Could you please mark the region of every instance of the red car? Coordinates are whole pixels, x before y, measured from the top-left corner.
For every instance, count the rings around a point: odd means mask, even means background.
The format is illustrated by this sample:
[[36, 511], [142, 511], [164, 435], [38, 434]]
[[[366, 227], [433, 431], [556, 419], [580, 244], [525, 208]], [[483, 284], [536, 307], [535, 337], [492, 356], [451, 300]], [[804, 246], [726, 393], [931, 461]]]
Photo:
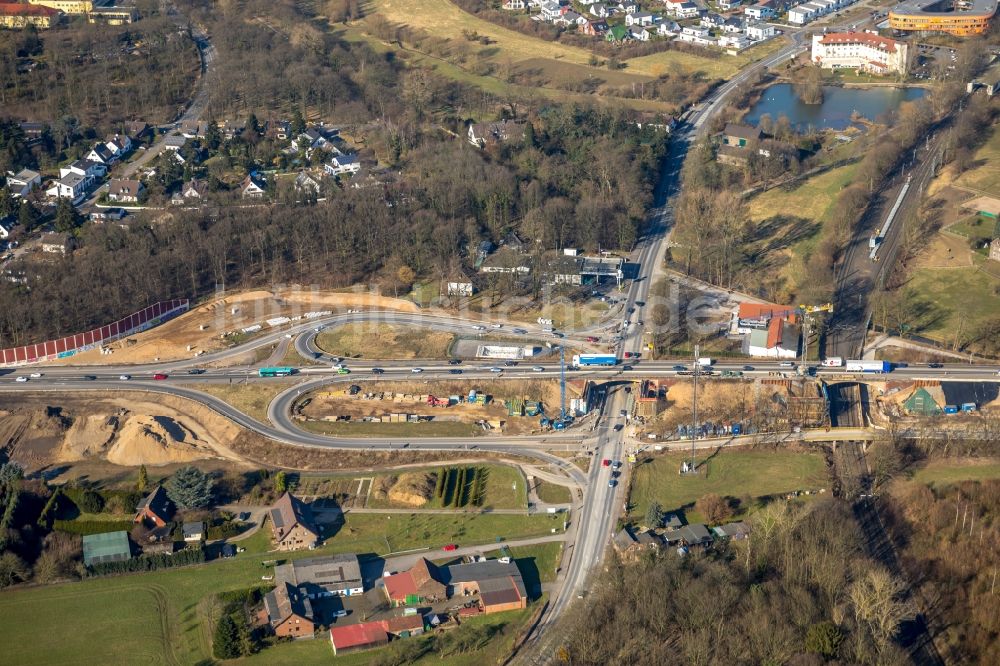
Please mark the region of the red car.
[[165, 380], [169, 377], [167, 376], [169, 375], [161, 373], [157, 373], [153, 375], [153, 379], [156, 380]]
[[457, 544], [450, 544], [443, 546], [442, 550], [447, 551], [452, 551], [457, 550], [458, 546]]
[[607, 467], [609, 467], [611, 464], [611, 460], [609, 459], [604, 459], [602, 462], [602, 466]]
[[595, 343], [599, 341], [599, 338], [593, 336], [589, 336], [588, 338], [587, 336], [587, 341], [591, 343]]

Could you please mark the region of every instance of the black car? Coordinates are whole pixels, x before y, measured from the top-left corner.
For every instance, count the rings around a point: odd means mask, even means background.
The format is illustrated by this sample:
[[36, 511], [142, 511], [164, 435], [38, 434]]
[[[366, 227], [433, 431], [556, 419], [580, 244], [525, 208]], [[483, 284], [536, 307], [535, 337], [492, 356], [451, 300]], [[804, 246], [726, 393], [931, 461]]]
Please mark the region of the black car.
[[636, 301], [635, 304], [640, 307], [643, 307], [645, 304], [645, 302], [643, 301]]
[[629, 371], [633, 370], [633, 366], [631, 365], [623, 365], [622, 367], [622, 371]]
[[508, 367], [513, 367], [518, 365], [517, 361], [507, 361], [503, 364]]
[[678, 372], [687, 370], [687, 367], [683, 365], [675, 365], [674, 367], [673, 365], [673, 370]]
[[929, 368], [942, 368], [944, 364], [940, 363], [928, 363], [927, 366]]
[[371, 369], [371, 373], [374, 374], [379, 375], [383, 374], [384, 370], [380, 368], [376, 367]]
[[205, 370], [200, 368], [192, 368], [187, 371], [187, 374], [192, 375], [198, 375], [202, 374], [206, 371]]
[[449, 365], [458, 365], [462, 363], [462, 360], [458, 359], [451, 359], [448, 361]]
[[97, 377], [93, 375], [85, 375], [83, 378], [84, 380], [93, 381], [97, 379]]
[[460, 369], [451, 369], [449, 372], [454, 375], [462, 374], [464, 372]]
[[742, 367], [744, 371], [754, 371], [754, 367], [750, 365], [746, 365]]

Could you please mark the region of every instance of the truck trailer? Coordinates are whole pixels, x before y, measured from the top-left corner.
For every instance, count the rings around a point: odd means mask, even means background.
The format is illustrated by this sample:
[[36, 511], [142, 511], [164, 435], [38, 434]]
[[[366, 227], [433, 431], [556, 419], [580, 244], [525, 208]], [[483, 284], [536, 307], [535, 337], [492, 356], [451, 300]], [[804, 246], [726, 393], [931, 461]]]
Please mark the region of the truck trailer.
[[617, 364], [618, 360], [615, 354], [582, 354], [578, 355], [574, 355], [572, 359], [572, 365], [575, 367], [598, 366], [613, 366]]
[[842, 357], [828, 357], [821, 362], [824, 367], [841, 367], [845, 364]]
[[850, 372], [877, 373], [887, 373], [891, 371], [892, 367], [890, 362], [884, 361], [847, 360], [845, 366], [845, 371]]

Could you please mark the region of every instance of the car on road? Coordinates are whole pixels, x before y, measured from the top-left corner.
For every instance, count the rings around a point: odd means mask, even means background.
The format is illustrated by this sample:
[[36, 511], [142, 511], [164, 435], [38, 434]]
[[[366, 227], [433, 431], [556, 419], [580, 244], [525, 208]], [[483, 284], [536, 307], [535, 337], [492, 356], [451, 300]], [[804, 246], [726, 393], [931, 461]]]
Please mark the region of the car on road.
[[928, 363], [927, 366], [929, 368], [942, 368], [944, 364], [940, 363]]
[[637, 301], [639, 300], [635, 301], [635, 305], [639, 307], [643, 307], [645, 304], [645, 302], [643, 301]]
[[43, 373], [37, 372], [32, 372], [30, 375], [31, 378], [41, 378], [43, 375]]
[[491, 325], [492, 328], [497, 329], [501, 329], [503, 326], [503, 324], [499, 323], [495, 323]]
[[86, 375], [81, 378], [84, 380], [89, 381], [93, 381], [97, 379], [98, 378], [94, 375]]
[[790, 361], [784, 361], [779, 364], [780, 367], [790, 368], [795, 366], [794, 362]]
[[458, 365], [462, 363], [462, 359], [451, 359], [448, 361], [449, 365]]
[[743, 368], [744, 371], [753, 371], [754, 369], [754, 367], [750, 365], [744, 365]]
[[155, 380], [166, 380], [168, 377], [168, 375], [164, 373], [155, 373], [152, 378]]
[[448, 373], [455, 375], [459, 375], [463, 373], [464, 372], [460, 369], [455, 368], [457, 369], [451, 369]]
[[545, 368], [542, 366], [533, 366], [532, 370], [535, 372], [544, 372]]
[[349, 614], [349, 611], [345, 609], [341, 609], [341, 610], [334, 611], [333, 616], [334, 618], [338, 618], [345, 617]]
[[623, 371], [630, 371], [634, 369], [632, 365], [623, 365], [622, 368]]
[[341, 375], [345, 375], [350, 374], [350, 370], [348, 368], [344, 367], [339, 367], [341, 368], [337, 369], [336, 374]]
[[612, 465], [613, 469], [617, 470], [621, 468], [623, 463], [619, 460], [615, 460]]
[[26, 382], [30, 379], [27, 376], [23, 375], [17, 377], [15, 381], [21, 383]]
[[613, 478], [609, 480], [608, 485], [611, 489], [612, 488], [616, 487], [618, 483], [616, 479]]
[[472, 328], [475, 330], [486, 330], [486, 327], [481, 325], [474, 325]]
[[490, 372], [495, 373], [501, 373], [503, 372], [503, 368], [494, 366], [494, 367], [489, 368]]
[[250, 512], [240, 512], [238, 515], [238, 519], [242, 521], [250, 520], [249, 519], [251, 515]]
[[594, 343], [598, 342], [599, 340], [600, 339], [594, 336], [589, 336], [586, 338], [587, 342]]
[[443, 545], [442, 550], [447, 551], [454, 551], [458, 549], [458, 545], [456, 544], [448, 544], [444, 546]]
[[508, 360], [510, 361], [505, 361], [504, 366], [509, 367], [514, 367], [518, 365], [517, 361]]
[[415, 368], [411, 368], [410, 372], [413, 373], [419, 373], [423, 372], [423, 369], [419, 367], [413, 367]]
[[187, 374], [192, 375], [197, 375], [204, 374], [206, 370], [199, 368], [192, 368], [187, 371]]
[[516, 328], [512, 329], [514, 333], [519, 334], [525, 334], [528, 332], [524, 329], [520, 328]]
[[621, 474], [621, 472], [617, 470], [613, 470], [611, 474], [611, 478], [619, 478]]
[[622, 409], [621, 411], [620, 409], [619, 415], [620, 417], [625, 418], [628, 416], [628, 412], [626, 409]]
[[611, 465], [611, 460], [609, 459], [603, 459], [602, 462], [602, 466], [605, 467], [610, 467]]
[[119, 376], [119, 380], [122, 381], [129, 381], [131, 378], [131, 376], [127, 374], [123, 374]]
[[620, 423], [615, 425], [613, 429], [615, 432], [619, 432], [624, 428], [623, 424]]
[[379, 375], [384, 373], [384, 370], [381, 368], [375, 367], [371, 369], [371, 373], [374, 374]]

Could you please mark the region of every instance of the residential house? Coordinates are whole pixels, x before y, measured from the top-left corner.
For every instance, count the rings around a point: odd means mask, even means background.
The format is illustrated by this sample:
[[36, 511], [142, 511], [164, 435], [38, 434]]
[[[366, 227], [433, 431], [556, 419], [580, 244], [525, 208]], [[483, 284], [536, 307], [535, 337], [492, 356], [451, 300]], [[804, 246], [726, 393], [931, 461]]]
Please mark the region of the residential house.
[[680, 41], [706, 46], [716, 45], [716, 40], [712, 37], [708, 28], [697, 26], [684, 26], [677, 38]]
[[742, 34], [725, 34], [718, 38], [717, 43], [720, 48], [741, 50], [748, 47], [750, 43], [746, 36]]
[[130, 137], [134, 144], [137, 140], [145, 137], [149, 133], [150, 129], [149, 125], [142, 121], [128, 121], [124, 123], [123, 128], [124, 133]]
[[364, 591], [363, 580], [359, 560], [355, 554], [341, 554], [296, 560], [275, 567], [275, 579], [290, 584], [311, 599], [320, 599], [326, 597], [346, 597], [362, 595]]
[[523, 0], [504, 0], [503, 4], [501, 5], [504, 10], [513, 11], [523, 11], [527, 8], [527, 3]]
[[699, 9], [696, 4], [687, 0], [665, 0], [665, 7], [667, 12], [678, 18], [686, 19], [699, 17]]
[[604, 4], [600, 3], [596, 3], [591, 5], [588, 11], [593, 16], [603, 19], [608, 18], [609, 12], [607, 8]]
[[198, 543], [205, 540], [205, 523], [202, 521], [195, 521], [193, 522], [184, 522], [182, 528], [184, 541], [189, 542]]
[[294, 586], [285, 582], [280, 582], [275, 589], [264, 595], [264, 612], [265, 618], [271, 630], [276, 636], [294, 638], [312, 637], [315, 629], [312, 605], [308, 596], [302, 593]]
[[772, 25], [765, 23], [755, 23], [747, 26], [746, 31], [747, 37], [753, 41], [761, 41], [770, 39], [776, 36], [776, 29]]
[[86, 535], [82, 536], [83, 563], [88, 567], [98, 564], [125, 561], [132, 558], [132, 549], [128, 534], [125, 530]]
[[531, 270], [529, 258], [521, 252], [505, 247], [490, 255], [483, 260], [480, 265], [480, 272], [487, 273], [505, 273], [527, 275]]
[[16, 223], [14, 216], [9, 216], [4, 218], [0, 218], [0, 240], [7, 240], [10, 236]]
[[108, 189], [108, 199], [112, 201], [124, 203], [137, 203], [144, 191], [144, 186], [140, 181], [133, 179], [113, 179], [109, 182]]
[[386, 184], [382, 177], [387, 172], [381, 172], [377, 174], [365, 167], [363, 167], [353, 174], [348, 180], [348, 186], [354, 189], [359, 189], [373, 187]]
[[726, 11], [731, 11], [737, 8], [742, 4], [742, 0], [718, 0], [718, 5], [721, 10]]
[[116, 159], [120, 159], [132, 150], [132, 142], [130, 137], [124, 134], [115, 134], [108, 137], [105, 141], [105, 146], [112, 152]]
[[241, 198], [260, 199], [265, 198], [267, 184], [256, 172], [247, 175], [241, 183], [240, 188]]
[[681, 545], [687, 547], [709, 545], [713, 540], [711, 534], [704, 524], [691, 524], [675, 529], [666, 531], [663, 535], [664, 541], [669, 545]]
[[287, 121], [272, 119], [267, 121], [265, 131], [265, 135], [269, 138], [285, 141], [289, 139], [291, 135], [291, 123]]
[[88, 188], [99, 179], [104, 177], [107, 173], [107, 168], [104, 164], [87, 159], [81, 159], [75, 161], [68, 165], [60, 168], [60, 177], [64, 177], [71, 174], [77, 174], [89, 180]]
[[523, 121], [506, 119], [494, 122], [470, 123], [468, 131], [468, 139], [471, 144], [483, 149], [487, 144], [511, 141], [522, 141], [525, 135], [527, 122]]
[[188, 139], [199, 138], [205, 138], [208, 126], [208, 123], [203, 121], [185, 121], [180, 124], [179, 129], [180, 135]]
[[77, 173], [71, 173], [52, 182], [46, 193], [49, 197], [70, 199], [75, 204], [82, 200], [85, 196], [89, 189], [90, 179]]
[[314, 522], [311, 507], [287, 492], [271, 507], [269, 514], [274, 540], [278, 550], [296, 550], [315, 547], [320, 537], [320, 531]]
[[588, 22], [586, 18], [574, 11], [570, 10], [563, 13], [563, 15], [555, 23], [563, 24], [567, 26], [581, 26]]
[[94, 208], [89, 214], [89, 219], [97, 223], [112, 222], [119, 222], [127, 216], [127, 212], [124, 208]]
[[675, 22], [670, 20], [665, 20], [657, 25], [657, 36], [673, 38], [678, 36], [682, 28]]
[[748, 20], [765, 21], [773, 19], [776, 14], [776, 10], [771, 2], [763, 2], [757, 4], [745, 7], [743, 11]]
[[640, 8], [637, 2], [630, 0], [623, 0], [616, 8], [621, 12], [627, 14], [631, 14], [639, 12]]
[[35, 141], [41, 138], [44, 132], [48, 129], [48, 125], [45, 123], [28, 121], [19, 123], [19, 127], [29, 141]]
[[581, 25], [580, 30], [581, 33], [589, 36], [598, 37], [603, 36], [608, 29], [608, 24], [602, 20], [600, 21], [588, 21]]
[[39, 5], [58, 10], [66, 14], [79, 14], [81, 15], [89, 13], [93, 8], [93, 4], [92, 0], [29, 0], [30, 5]]
[[649, 41], [651, 33], [646, 28], [638, 26], [633, 26], [628, 28], [629, 38], [635, 40], [644, 42]]
[[110, 166], [117, 158], [114, 152], [103, 143], [97, 143], [85, 157], [89, 160], [100, 163], [106, 166]]
[[622, 555], [630, 558], [634, 556], [642, 549], [631, 527], [625, 525], [612, 539], [612, 543], [615, 549]]
[[155, 528], [164, 527], [173, 515], [173, 508], [165, 490], [161, 485], [157, 485], [153, 490], [144, 497], [136, 507], [136, 513], [132, 522], [154, 526]]
[[743, 19], [735, 16], [726, 19], [720, 28], [726, 33], [734, 34], [743, 33], [745, 26]]
[[46, 233], [41, 236], [41, 246], [43, 252], [57, 254], [65, 254], [73, 250], [76, 245], [76, 241], [71, 235], [64, 233], [53, 233]]
[[390, 604], [395, 606], [420, 604], [440, 601], [447, 598], [447, 586], [441, 582], [441, 575], [437, 566], [424, 558], [420, 558], [409, 570], [389, 575], [383, 576], [383, 589]]
[[240, 121], [226, 120], [221, 126], [220, 131], [225, 140], [231, 140], [243, 133], [246, 128], [244, 123]]
[[631, 38], [629, 31], [624, 25], [617, 24], [610, 27], [606, 33], [605, 40], [609, 42], [617, 43], [621, 43]]
[[173, 525], [165, 525], [153, 529], [146, 535], [145, 542], [141, 544], [142, 553], [145, 555], [158, 554], [173, 554], [175, 551], [175, 544], [173, 538]]
[[718, 14], [709, 12], [699, 18], [699, 25], [706, 28], [721, 28], [725, 23], [725, 19]]
[[747, 539], [751, 531], [749, 525], [742, 521], [738, 521], [719, 526], [713, 527], [712, 531], [717, 538], [728, 538], [734, 540], [742, 540]]
[[62, 15], [59, 10], [50, 7], [19, 3], [0, 3], [0, 27], [16, 29], [21, 29], [31, 26], [37, 29], [47, 29], [59, 23]]
[[471, 281], [461, 280], [456, 281], [451, 281], [447, 282], [447, 295], [452, 296], [471, 297], [475, 292], [475, 286]]
[[478, 606], [481, 613], [490, 613], [525, 608], [527, 604], [527, 594], [521, 573], [515, 563], [504, 563], [497, 560], [488, 560], [479, 562], [453, 565], [447, 568], [447, 584], [451, 597], [478, 596]]
[[294, 188], [300, 192], [310, 193], [318, 197], [322, 189], [322, 185], [318, 177], [316, 177], [305, 171], [301, 171], [296, 177], [294, 183]]
[[561, 5], [553, 0], [549, 0], [541, 5], [540, 11], [540, 15], [543, 20], [548, 22], [552, 22], [558, 19], [562, 15], [563, 9]]
[[625, 22], [627, 26], [640, 26], [642, 27], [653, 26], [655, 18], [652, 13], [643, 11], [644, 12], [636, 12], [631, 14], [627, 14], [625, 18]]
[[794, 359], [798, 356], [801, 333], [801, 327], [794, 322], [792, 317], [773, 317], [768, 322], [767, 328], [751, 330], [749, 334], [744, 337], [743, 344], [743, 353], [753, 357], [788, 359]]
[[8, 170], [6, 179], [7, 187], [13, 196], [16, 198], [26, 197], [34, 189], [41, 187], [41, 177], [39, 173], [29, 169], [25, 168], [16, 173], [16, 174]]
[[330, 176], [334, 177], [346, 174], [353, 174], [358, 172], [361, 168], [360, 159], [356, 153], [335, 154], [325, 166], [324, 164], [324, 172]]
[[330, 639], [334, 655], [340, 655], [381, 646], [386, 644], [392, 639], [404, 638], [421, 634], [424, 630], [424, 620], [419, 614], [410, 616], [392, 617], [387, 619], [342, 626], [335, 626], [330, 629]]
[[757, 127], [749, 126], [740, 124], [730, 123], [726, 127], [723, 133], [723, 144], [739, 148], [744, 148], [754, 142], [759, 142], [762, 137], [762, 131]]
[[803, 25], [815, 19], [820, 9], [818, 6], [807, 3], [789, 9], [788, 14], [788, 23], [795, 25]]
[[186, 144], [189, 138], [182, 134], [180, 135], [170, 135], [164, 138], [163, 143], [163, 149], [171, 151], [180, 151]]
[[208, 194], [208, 186], [206, 181], [198, 179], [193, 179], [184, 183], [180, 191], [182, 197], [186, 200], [193, 200], [204, 199]]

